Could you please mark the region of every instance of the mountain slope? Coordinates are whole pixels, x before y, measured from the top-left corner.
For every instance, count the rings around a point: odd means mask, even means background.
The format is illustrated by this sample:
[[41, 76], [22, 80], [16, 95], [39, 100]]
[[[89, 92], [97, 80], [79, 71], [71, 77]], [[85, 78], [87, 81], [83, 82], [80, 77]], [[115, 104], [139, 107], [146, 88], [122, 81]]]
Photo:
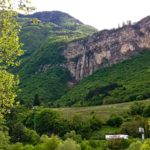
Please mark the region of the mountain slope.
[[[141, 72], [137, 69], [135, 73], [135, 79], [128, 79], [133, 81], [127, 85], [128, 81], [124, 75], [128, 74], [133, 77], [132, 73], [136, 65], [131, 63], [131, 69], [126, 73], [123, 71], [122, 77], [119, 73], [119, 69], [116, 69], [116, 73], [107, 71], [109, 79], [103, 78], [104, 71], [102, 71], [102, 78], [100, 73], [96, 75], [103, 79], [95, 79], [95, 75], [91, 76], [90, 82], [88, 84], [88, 80], [83, 84], [85, 77], [91, 75], [96, 71], [113, 65], [122, 62], [135, 56], [143, 51], [149, 51], [150, 45], [150, 17], [147, 17], [133, 25], [129, 24], [117, 29], [109, 30], [105, 30], [86, 37], [85, 36], [89, 32], [84, 32], [87, 30], [83, 24], [75, 20], [75, 24], [74, 29], [64, 26], [69, 23], [60, 22], [56, 24], [48, 22], [42, 22], [38, 21], [38, 24], [33, 24], [34, 20], [27, 16], [26, 19], [23, 15], [20, 19], [24, 29], [29, 28], [28, 30], [21, 33], [21, 40], [25, 41], [26, 52], [21, 65], [18, 71], [21, 78], [21, 82], [20, 86], [21, 90], [19, 94], [18, 99], [26, 103], [32, 103], [34, 97], [38, 94], [43, 103], [55, 103], [56, 100], [60, 99], [57, 104], [66, 105], [92, 105], [106, 103], [113, 103], [147, 98], [149, 94], [147, 87], [149, 87], [147, 75], [149, 75], [147, 71], [143, 70], [144, 74], [143, 77], [146, 81], [142, 83], [138, 76]], [[143, 54], [140, 59], [136, 59], [138, 64], [142, 63], [143, 68], [140, 68], [141, 70], [148, 67], [144, 63], [146, 59], [149, 64], [148, 58]], [[78, 30], [77, 26], [83, 28], [82, 32]], [[128, 68], [130, 65], [125, 65], [124, 68]], [[83, 79], [80, 83], [76, 85], [76, 83]], [[134, 86], [136, 86], [136, 90], [134, 90]], [[138, 90], [143, 87], [143, 90]], [[121, 81], [117, 78], [123, 79]], [[31, 42], [27, 41], [28, 38]], [[98, 84], [102, 81], [101, 85]], [[111, 78], [113, 74], [114, 78]], [[73, 85], [75, 87], [71, 89]], [[137, 82], [137, 85], [134, 83]]]
[[150, 74], [150, 49], [149, 51], [147, 50], [129, 60], [127, 60], [119, 64], [113, 65], [112, 67], [103, 69], [96, 72], [92, 75], [86, 78], [85, 78], [80, 82], [64, 96], [57, 102], [61, 105], [67, 105], [71, 106], [73, 105], [77, 106], [88, 105], [96, 105], [113, 103], [117, 103], [136, 100], [141, 100], [145, 99], [150, 98], [150, 78], [149, 80]]
[[[44, 12], [39, 12], [29, 15], [25, 15], [19, 14], [18, 16], [18, 20], [22, 25], [22, 31], [20, 35], [21, 42], [24, 43], [24, 47], [26, 54], [27, 55], [40, 48], [41, 45], [44, 45], [44, 43], [54, 38], [56, 39], [58, 37], [63, 36], [61, 37], [66, 36], [69, 38], [79, 38], [84, 37], [97, 31], [94, 27], [86, 25], [85, 25], [76, 19], [69, 15], [65, 13], [57, 11], [48, 11]], [[36, 21], [36, 23], [34, 23], [34, 19], [38, 19]]]
[[[18, 20], [22, 25], [22, 30], [20, 36], [21, 41], [24, 45], [23, 49], [25, 50], [25, 54], [22, 58], [22, 62], [21, 65], [15, 72], [19, 73], [21, 80], [20, 86], [21, 92], [18, 93], [18, 99], [22, 102], [28, 103], [29, 104], [33, 102], [34, 96], [38, 94], [41, 100], [45, 102], [53, 101], [59, 98], [66, 92], [68, 88], [67, 84], [71, 77], [68, 69], [62, 67], [62, 63], [63, 65], [65, 61], [64, 55], [63, 57], [62, 52], [65, 48], [68, 42], [74, 39], [82, 38], [97, 31], [95, 28], [85, 25], [76, 19], [65, 13], [59, 12], [41, 12], [30, 15], [19, 15]], [[35, 18], [40, 19], [40, 21], [35, 19]]]
[[82, 22], [78, 20], [66, 13], [58, 11], [44, 11], [42, 12], [37, 12], [33, 14], [27, 15], [25, 15], [19, 14], [19, 17], [24, 18], [24, 17], [27, 18], [36, 18], [42, 22], [46, 23], [50, 22], [60, 26], [64, 26], [64, 24], [71, 24], [71, 23], [75, 25], [75, 24], [77, 25], [81, 24], [79, 25], [83, 24]]
[[127, 24], [120, 28], [111, 30], [104, 30], [96, 33], [88, 37], [81, 40], [77, 40], [68, 44], [66, 49], [64, 51], [64, 55], [67, 60], [66, 65], [66, 66], [69, 70], [74, 78], [78, 81], [83, 79], [85, 77], [102, 68], [111, 66], [112, 65], [118, 63], [131, 57], [140, 52], [144, 49], [150, 48], [150, 17], [146, 17], [140, 21], [132, 25], [133, 24]]

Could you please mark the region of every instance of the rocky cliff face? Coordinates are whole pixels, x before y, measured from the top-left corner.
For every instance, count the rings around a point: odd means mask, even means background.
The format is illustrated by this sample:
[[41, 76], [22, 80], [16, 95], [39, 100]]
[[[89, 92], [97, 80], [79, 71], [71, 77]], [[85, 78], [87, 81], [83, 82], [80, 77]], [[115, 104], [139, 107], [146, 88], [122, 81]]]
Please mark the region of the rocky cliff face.
[[138, 53], [144, 49], [150, 48], [150, 17], [147, 17], [133, 25], [125, 25], [124, 27], [116, 29], [110, 30], [105, 30], [97, 33], [85, 39], [69, 43], [67, 47], [63, 54], [65, 57], [67, 61], [66, 66], [70, 71], [73, 77], [78, 81], [91, 74], [98, 69], [110, 66], [113, 64], [117, 63], [129, 58], [134, 55]]

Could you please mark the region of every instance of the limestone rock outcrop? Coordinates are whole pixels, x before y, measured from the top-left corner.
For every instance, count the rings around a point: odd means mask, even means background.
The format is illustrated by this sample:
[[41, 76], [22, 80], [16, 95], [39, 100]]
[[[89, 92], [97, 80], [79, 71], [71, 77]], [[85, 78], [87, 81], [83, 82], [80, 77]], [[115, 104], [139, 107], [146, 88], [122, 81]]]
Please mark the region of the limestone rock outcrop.
[[78, 81], [91, 74], [95, 71], [101, 68], [107, 67], [120, 62], [124, 60], [128, 59], [132, 56], [140, 52], [144, 49], [149, 49], [150, 47], [150, 17], [147, 17], [142, 20], [132, 25], [126, 25], [120, 28], [111, 30], [104, 30], [88, 37], [85, 39], [77, 41], [72, 42], [68, 44], [66, 49], [64, 50], [63, 54], [67, 61], [66, 62], [66, 66], [76, 81]]

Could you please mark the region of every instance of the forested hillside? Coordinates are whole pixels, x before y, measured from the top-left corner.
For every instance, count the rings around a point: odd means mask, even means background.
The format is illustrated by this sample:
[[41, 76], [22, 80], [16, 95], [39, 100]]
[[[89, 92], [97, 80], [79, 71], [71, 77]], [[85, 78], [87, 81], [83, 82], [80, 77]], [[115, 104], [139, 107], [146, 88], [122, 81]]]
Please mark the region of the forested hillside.
[[58, 101], [59, 104], [72, 106], [73, 105], [77, 106], [88, 105], [97, 105], [115, 103], [119, 103], [128, 101], [139, 100], [150, 98], [150, 79], [149, 81], [150, 73], [150, 51], [145, 51], [130, 59], [123, 62], [119, 64], [113, 65], [112, 67], [99, 70], [92, 75], [86, 78], [85, 78], [80, 82]]
[[25, 53], [21, 60], [22, 62], [19, 68], [14, 72], [19, 73], [21, 79], [20, 86], [20, 90], [18, 93], [18, 100], [23, 104], [31, 106], [33, 105], [33, 101], [38, 97], [41, 101], [41, 105], [47, 105], [51, 107], [62, 106], [76, 106], [97, 105], [113, 103], [119, 103], [129, 101], [146, 99], [150, 97], [149, 82], [149, 75], [150, 53], [147, 47], [149, 47], [149, 36], [147, 36], [149, 27], [150, 20], [149, 16], [145, 18], [133, 25], [130, 24], [114, 30], [105, 30], [100, 32], [94, 33], [97, 30], [92, 27], [85, 25], [78, 20], [65, 13], [55, 11], [53, 12], [41, 12], [30, 15], [19, 15], [18, 19], [23, 26], [22, 31], [20, 34], [20, 38], [24, 45]]
[[67, 43], [73, 40], [85, 37], [97, 31], [97, 29], [87, 25], [85, 25], [78, 20], [65, 13], [57, 11], [50, 12], [42, 12], [36, 13], [32, 15], [19, 15], [18, 20], [22, 24], [22, 29], [20, 35], [20, 41], [24, 44], [23, 48], [25, 52], [21, 59], [21, 66], [14, 72], [19, 73], [21, 80], [20, 87], [21, 91], [18, 94], [18, 100], [22, 102], [30, 105], [34, 99], [35, 95], [39, 94], [38, 95], [42, 102], [45, 103], [52, 102], [64, 95], [68, 89], [68, 82], [71, 78], [70, 74], [67, 68], [65, 68], [62, 66], [65, 61], [65, 59], [62, 53], [65, 48]]

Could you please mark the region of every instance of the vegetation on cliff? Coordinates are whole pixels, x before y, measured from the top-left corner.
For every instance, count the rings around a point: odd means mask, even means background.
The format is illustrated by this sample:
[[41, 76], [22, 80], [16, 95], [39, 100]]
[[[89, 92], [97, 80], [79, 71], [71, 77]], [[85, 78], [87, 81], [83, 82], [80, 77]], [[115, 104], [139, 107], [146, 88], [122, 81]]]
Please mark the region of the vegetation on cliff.
[[145, 51], [129, 60], [127, 60], [119, 64], [113, 65], [112, 67], [99, 70], [92, 75], [88, 77], [85, 78], [80, 82], [65, 95], [58, 101], [59, 104], [72, 106], [73, 105], [77, 106], [92, 105], [97, 105], [115, 103], [119, 103], [128, 101], [139, 100], [150, 98], [150, 84], [149, 80], [150, 72], [150, 53], [149, 51]]

